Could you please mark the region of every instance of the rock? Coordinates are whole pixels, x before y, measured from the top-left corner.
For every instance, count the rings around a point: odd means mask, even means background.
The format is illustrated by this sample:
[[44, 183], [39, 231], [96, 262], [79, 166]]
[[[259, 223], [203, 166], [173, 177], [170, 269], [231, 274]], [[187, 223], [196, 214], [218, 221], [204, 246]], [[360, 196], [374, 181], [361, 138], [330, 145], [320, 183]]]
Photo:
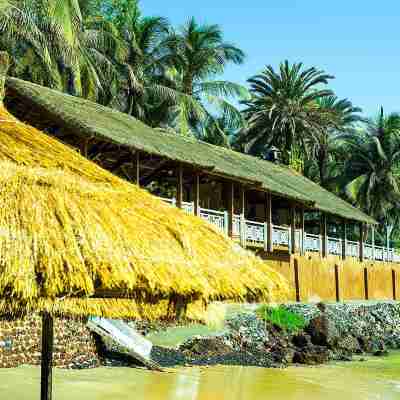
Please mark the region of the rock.
[[373, 355], [379, 357], [388, 356], [389, 354], [390, 353], [386, 350], [378, 350], [374, 352]]
[[225, 340], [223, 336], [212, 336], [206, 337], [196, 336], [189, 339], [180, 346], [179, 345], [179, 350], [184, 354], [190, 356], [199, 356], [204, 357], [209, 356], [222, 355], [230, 353], [233, 351], [233, 348], [228, 344], [229, 342]]
[[292, 342], [296, 347], [303, 348], [311, 345], [311, 339], [309, 335], [303, 333], [299, 333], [299, 334], [293, 336], [292, 338]]
[[347, 336], [339, 338], [338, 342], [337, 343], [337, 348], [348, 353], [353, 354], [360, 354], [362, 351], [359, 342], [355, 337], [348, 335]]
[[339, 339], [339, 333], [334, 321], [330, 320], [326, 314], [321, 314], [311, 320], [306, 328], [306, 332], [310, 335], [312, 343], [319, 346], [326, 346], [332, 348], [336, 346]]
[[327, 347], [313, 345], [315, 346], [310, 346], [299, 350], [294, 354], [293, 361], [294, 363], [310, 365], [316, 365], [326, 363], [329, 359], [329, 355]]

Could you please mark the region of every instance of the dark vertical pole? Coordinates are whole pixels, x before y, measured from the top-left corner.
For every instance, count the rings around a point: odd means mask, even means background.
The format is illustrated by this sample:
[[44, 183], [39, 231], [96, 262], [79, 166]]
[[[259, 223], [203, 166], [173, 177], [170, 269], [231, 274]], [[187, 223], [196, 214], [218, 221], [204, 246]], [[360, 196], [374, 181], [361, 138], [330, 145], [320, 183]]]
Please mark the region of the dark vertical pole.
[[296, 258], [294, 261], [294, 278], [295, 282], [296, 298], [296, 302], [300, 302], [300, 289], [299, 274], [298, 261]]
[[361, 223], [359, 225], [359, 235], [360, 233], [359, 242], [359, 258], [360, 262], [363, 262], [364, 260], [364, 225], [365, 224]]
[[291, 241], [290, 252], [291, 254], [295, 254], [296, 250], [297, 243], [296, 242], [296, 210], [294, 205], [291, 205], [290, 210], [290, 243]]
[[239, 205], [240, 223], [240, 241], [241, 245], [245, 248], [247, 243], [246, 230], [246, 218], [245, 220], [246, 212], [246, 205], [245, 188], [243, 184], [241, 184], [240, 187]]
[[305, 255], [305, 212], [303, 208], [301, 208], [300, 213], [301, 232], [301, 242], [300, 246], [301, 252], [300, 250], [301, 255]]
[[322, 213], [321, 218], [321, 228], [322, 248], [322, 257], [325, 258], [327, 257], [327, 252], [328, 254], [327, 247], [328, 243], [326, 242], [328, 241], [327, 234], [327, 218], [325, 213]]
[[228, 236], [232, 238], [233, 236], [233, 228], [234, 208], [234, 184], [233, 182], [229, 182], [227, 186], [228, 186], [228, 214]]
[[177, 170], [177, 188], [176, 205], [178, 208], [182, 208], [183, 204], [183, 167], [181, 163], [179, 163]]
[[268, 253], [272, 253], [273, 251], [273, 233], [272, 212], [272, 194], [270, 193], [265, 193], [266, 221], [267, 227], [266, 232], [265, 249]]
[[194, 214], [197, 216], [201, 215], [200, 214], [200, 177], [199, 173], [196, 172], [195, 174], [194, 181], [194, 192], [193, 190], [194, 196], [193, 200], [194, 206]]
[[246, 215], [246, 204], [245, 189], [244, 185], [240, 185], [240, 193], [239, 206], [240, 214], [243, 214], [245, 217]]
[[343, 220], [342, 225], [342, 259], [344, 260], [346, 259], [347, 251], [347, 224], [345, 220]]
[[53, 348], [53, 338], [54, 334], [53, 323], [53, 318], [50, 314], [45, 312], [42, 316], [42, 328], [41, 367], [41, 400], [52, 400], [52, 370]]
[[396, 271], [392, 269], [392, 286], [393, 296], [393, 300], [396, 300]]
[[136, 151], [134, 159], [135, 178], [137, 186], [140, 186], [140, 155], [139, 151]]
[[369, 300], [369, 296], [368, 279], [368, 269], [366, 268], [364, 268], [364, 282], [365, 296], [365, 300]]
[[339, 273], [339, 269], [338, 265], [335, 265], [335, 286], [336, 298], [336, 302], [339, 302], [340, 300], [340, 288]]

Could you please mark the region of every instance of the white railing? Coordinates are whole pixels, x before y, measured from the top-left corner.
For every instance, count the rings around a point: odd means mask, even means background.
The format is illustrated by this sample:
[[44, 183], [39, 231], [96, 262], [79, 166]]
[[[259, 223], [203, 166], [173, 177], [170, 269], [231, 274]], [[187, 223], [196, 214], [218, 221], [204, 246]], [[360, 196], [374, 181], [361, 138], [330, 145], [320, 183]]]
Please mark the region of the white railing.
[[[248, 220], [239, 215], [234, 215], [233, 220], [233, 237], [243, 239], [249, 244], [263, 244], [266, 248], [266, 223], [262, 223]], [[364, 257], [369, 260], [396, 262], [400, 263], [400, 253], [395, 249], [364, 243]], [[228, 215], [227, 211], [219, 211], [210, 209], [200, 208], [199, 213], [199, 217], [215, 226], [223, 233], [228, 234]], [[286, 227], [274, 225], [272, 231], [272, 239], [273, 245], [291, 248], [291, 240], [290, 227]], [[304, 233], [304, 251], [309, 252], [322, 252], [322, 242], [321, 235], [317, 235], [308, 233]], [[328, 237], [327, 246], [328, 254], [337, 255], [341, 255], [342, 251], [343, 243], [342, 239]], [[354, 257], [356, 258], [360, 256], [359, 242], [346, 240], [346, 256]], [[194, 202], [182, 202], [182, 208], [188, 214], [194, 214]], [[296, 230], [295, 235], [296, 247], [302, 248], [302, 237], [301, 230]], [[165, 198], [161, 197], [161, 200], [173, 206], [176, 206], [176, 198]]]
[[339, 255], [343, 254], [342, 253], [342, 240], [337, 238], [329, 237], [328, 236], [327, 246], [328, 250], [328, 254]]
[[359, 257], [359, 243], [357, 242], [347, 240], [347, 250], [346, 255], [348, 256], [355, 257]]
[[199, 217], [220, 229], [222, 232], [227, 233], [228, 226], [227, 223], [227, 212], [208, 209], [200, 208], [200, 212]]
[[[182, 208], [188, 215], [194, 214], [194, 202], [182, 202]], [[177, 203], [176, 198], [168, 198], [160, 197], [160, 199], [169, 204], [175, 207]]]
[[265, 224], [263, 223], [255, 222], [246, 220], [246, 236], [245, 236], [247, 241], [255, 243], [263, 243], [266, 241], [265, 234]]
[[371, 260], [375, 257], [374, 254], [374, 247], [372, 245], [365, 243], [364, 246], [364, 257], [367, 259]]
[[239, 215], [234, 215], [233, 220], [233, 234], [232, 232], [234, 238], [240, 237], [241, 231], [241, 216]]
[[321, 239], [320, 235], [316, 235], [307, 233], [305, 235], [305, 239], [304, 250], [307, 251], [316, 252], [320, 252], [321, 250]]
[[283, 246], [290, 247], [290, 229], [291, 228], [274, 225], [273, 228], [272, 240], [274, 245], [278, 245]]

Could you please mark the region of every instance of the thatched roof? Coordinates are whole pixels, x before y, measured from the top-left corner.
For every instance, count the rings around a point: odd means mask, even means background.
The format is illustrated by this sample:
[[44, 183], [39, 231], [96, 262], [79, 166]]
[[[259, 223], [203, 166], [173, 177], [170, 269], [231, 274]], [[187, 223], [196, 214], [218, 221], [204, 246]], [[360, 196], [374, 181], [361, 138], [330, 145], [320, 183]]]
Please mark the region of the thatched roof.
[[[83, 157], [74, 150], [30, 126], [23, 124], [4, 109], [0, 107], [0, 273], [1, 310], [38, 309], [78, 314], [92, 314], [112, 317], [119, 316], [137, 317], [144, 313], [149, 318], [172, 299], [178, 297], [193, 300], [262, 298], [269, 299], [286, 288], [283, 279], [258, 258], [243, 250], [204, 221], [167, 205], [147, 192], [113, 175]], [[105, 296], [119, 297], [129, 294], [134, 300], [98, 299]], [[153, 311], [142, 306], [154, 302]]]
[[[277, 195], [298, 201], [316, 209], [351, 220], [375, 224], [374, 220], [359, 210], [318, 185], [290, 169], [276, 164], [234, 151], [205, 143], [158, 131], [150, 128], [139, 121], [127, 115], [80, 98], [74, 97], [24, 81], [13, 78], [8, 78], [6, 84], [9, 94], [13, 99], [13, 105], [18, 108], [18, 103], [37, 110], [42, 116], [46, 115], [59, 122], [68, 129], [87, 138], [94, 137], [120, 145], [196, 166], [235, 179], [243, 180]], [[20, 110], [20, 114], [24, 115], [24, 110]]]

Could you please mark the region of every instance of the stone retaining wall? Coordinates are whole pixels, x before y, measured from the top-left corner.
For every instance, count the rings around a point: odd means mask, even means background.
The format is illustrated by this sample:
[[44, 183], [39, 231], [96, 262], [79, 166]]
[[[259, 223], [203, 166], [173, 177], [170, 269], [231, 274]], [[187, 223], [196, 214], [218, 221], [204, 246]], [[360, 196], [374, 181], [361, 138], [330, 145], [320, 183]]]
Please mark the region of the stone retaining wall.
[[[10, 321], [5, 319], [0, 319], [0, 368], [12, 368], [24, 365], [39, 365], [41, 361], [41, 319], [38, 315], [33, 315], [24, 319]], [[64, 368], [92, 368], [100, 365], [100, 357], [99, 359], [95, 338], [86, 327], [85, 323], [69, 319], [55, 319], [54, 328], [55, 332], [54, 343], [54, 366]]]

